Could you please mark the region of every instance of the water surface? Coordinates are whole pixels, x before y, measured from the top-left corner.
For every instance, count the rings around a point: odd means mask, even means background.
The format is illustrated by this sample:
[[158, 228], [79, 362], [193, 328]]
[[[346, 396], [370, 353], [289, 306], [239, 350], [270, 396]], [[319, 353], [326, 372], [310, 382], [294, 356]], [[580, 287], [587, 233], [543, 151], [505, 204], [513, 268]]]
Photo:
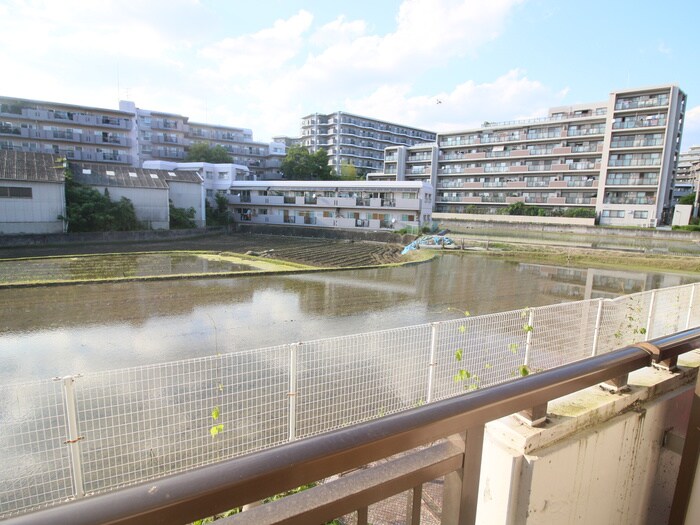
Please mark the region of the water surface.
[[91, 284], [0, 290], [0, 381], [21, 381], [109, 369], [151, 364], [234, 351], [425, 323], [459, 317], [466, 311], [476, 315], [589, 298], [606, 297], [696, 282], [700, 276], [591, 269], [577, 269], [503, 261], [487, 257], [446, 254], [427, 263], [402, 267], [288, 275], [270, 275], [233, 278]]

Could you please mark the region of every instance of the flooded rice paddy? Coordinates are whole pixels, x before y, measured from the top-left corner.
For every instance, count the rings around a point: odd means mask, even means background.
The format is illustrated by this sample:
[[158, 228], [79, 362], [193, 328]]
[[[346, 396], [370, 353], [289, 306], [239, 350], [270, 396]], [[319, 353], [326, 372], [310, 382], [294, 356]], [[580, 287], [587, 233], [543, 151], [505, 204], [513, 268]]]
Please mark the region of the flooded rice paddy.
[[[138, 366], [300, 341], [305, 341], [457, 318], [466, 310], [475, 315], [591, 298], [608, 297], [695, 282], [700, 276], [601, 269], [581, 269], [504, 261], [486, 257], [445, 254], [425, 264], [332, 272], [177, 280], [92, 283], [0, 289], [0, 381], [22, 381], [102, 370]], [[237, 263], [187, 258], [172, 258], [166, 263], [158, 256], [145, 262], [138, 253], [121, 257], [108, 267], [92, 268], [89, 275], [142, 274], [151, 271], [184, 273], [188, 271], [234, 271]], [[65, 260], [63, 270], [74, 275], [86, 275], [78, 262]], [[55, 266], [46, 274], [60, 275]]]

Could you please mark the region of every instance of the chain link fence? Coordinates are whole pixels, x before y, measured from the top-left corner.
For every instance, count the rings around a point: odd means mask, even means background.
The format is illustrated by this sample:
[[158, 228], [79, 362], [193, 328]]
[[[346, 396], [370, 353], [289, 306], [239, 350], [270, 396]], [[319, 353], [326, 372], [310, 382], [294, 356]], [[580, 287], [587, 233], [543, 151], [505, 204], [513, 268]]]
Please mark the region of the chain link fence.
[[700, 283], [645, 292], [613, 299], [597, 299], [459, 319], [423, 325], [280, 346], [154, 365], [29, 383], [0, 385], [0, 456], [4, 465], [0, 475], [0, 519], [91, 494], [99, 493], [216, 462], [507, 381], [655, 337], [666, 335], [700, 324]]

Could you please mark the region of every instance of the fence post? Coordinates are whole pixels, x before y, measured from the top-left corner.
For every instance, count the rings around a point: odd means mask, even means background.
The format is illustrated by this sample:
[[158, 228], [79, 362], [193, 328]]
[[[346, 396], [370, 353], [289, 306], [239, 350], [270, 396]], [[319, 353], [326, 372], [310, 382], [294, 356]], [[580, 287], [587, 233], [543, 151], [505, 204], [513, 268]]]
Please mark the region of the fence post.
[[77, 409], [74, 387], [74, 382], [80, 375], [57, 378], [55, 379], [62, 381], [64, 405], [66, 410], [67, 430], [67, 438], [63, 443], [69, 446], [69, 452], [71, 464], [71, 474], [73, 485], [73, 490], [75, 498], [81, 498], [85, 496], [84, 482], [83, 477], [83, 469], [80, 450], [80, 441], [84, 438], [80, 434], [78, 426]]
[[439, 323], [434, 321], [431, 325], [431, 332], [430, 351], [428, 367], [428, 381], [426, 399], [426, 403], [432, 403], [435, 368], [437, 364], [435, 360], [436, 348], [436, 340], [437, 330]]
[[692, 311], [693, 307], [695, 290], [696, 286], [694, 283], [691, 287], [688, 309], [686, 320], [686, 324], [685, 328], [688, 329], [690, 328], [690, 324]]
[[297, 373], [298, 349], [302, 347], [303, 342], [298, 342], [298, 343], [290, 345], [289, 366], [289, 388], [288, 397], [289, 401], [288, 440], [292, 441], [296, 439], [296, 411], [297, 389]]
[[591, 356], [595, 356], [597, 355], [599, 336], [600, 328], [602, 319], [603, 307], [603, 299], [598, 299], [598, 308], [597, 313], [594, 330], [592, 345], [592, 351]]
[[653, 290], [651, 294], [650, 304], [649, 309], [646, 327], [645, 339], [648, 340], [652, 339], [652, 328], [655, 312], [655, 306], [656, 290]]
[[526, 345], [525, 350], [524, 365], [529, 367], [530, 358], [530, 354], [532, 334], [534, 329], [534, 310], [530, 308], [529, 313], [528, 322], [527, 324], [529, 328], [526, 335]]

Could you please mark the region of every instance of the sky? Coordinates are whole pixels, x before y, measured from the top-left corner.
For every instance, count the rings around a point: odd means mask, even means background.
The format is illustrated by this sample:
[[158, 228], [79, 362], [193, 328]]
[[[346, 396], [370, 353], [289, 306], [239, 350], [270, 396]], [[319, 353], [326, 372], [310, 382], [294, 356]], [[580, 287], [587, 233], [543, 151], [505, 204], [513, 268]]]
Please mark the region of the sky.
[[357, 0], [341, 2], [325, 0], [0, 0], [0, 95], [115, 109], [121, 100], [133, 100], [139, 108], [181, 114], [196, 122], [251, 128], [256, 141], [269, 141], [275, 136], [299, 136], [302, 116], [343, 111], [438, 132], [478, 127], [481, 123], [545, 116], [549, 107], [607, 100], [610, 91], [661, 84], [677, 84], [688, 96], [682, 150], [700, 144], [700, 33], [691, 27], [700, 16], [700, 2], [689, 0], [648, 1], [644, 0]]

